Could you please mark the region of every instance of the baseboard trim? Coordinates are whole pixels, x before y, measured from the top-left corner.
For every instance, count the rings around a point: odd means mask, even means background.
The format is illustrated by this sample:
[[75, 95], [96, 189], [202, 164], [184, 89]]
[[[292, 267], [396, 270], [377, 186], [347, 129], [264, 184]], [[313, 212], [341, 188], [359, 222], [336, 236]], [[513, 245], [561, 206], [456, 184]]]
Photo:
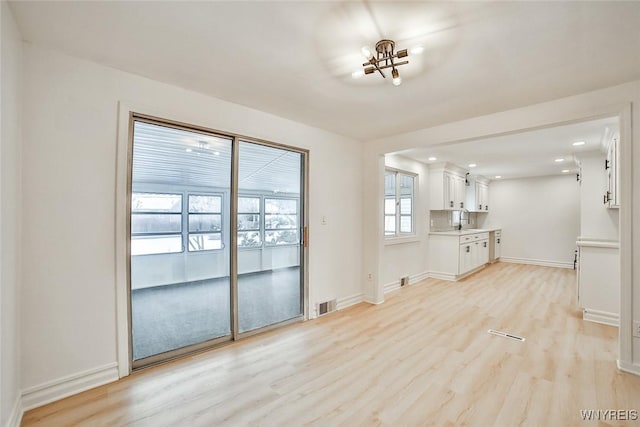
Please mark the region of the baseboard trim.
[[409, 284], [411, 285], [416, 284], [430, 277], [429, 271], [425, 271], [425, 272], [417, 274], [410, 276], [410, 279]]
[[22, 398], [20, 394], [16, 398], [15, 402], [10, 415], [7, 421], [6, 427], [20, 427], [24, 412], [22, 404]]
[[118, 365], [115, 361], [106, 365], [68, 376], [26, 389], [22, 393], [22, 410], [27, 411], [81, 392], [115, 381], [119, 379], [118, 370]]
[[619, 325], [619, 315], [613, 313], [598, 311], [597, 310], [583, 309], [583, 320], [589, 321], [606, 325], [618, 327]]
[[618, 369], [624, 372], [639, 376], [640, 376], [640, 365], [635, 364], [626, 362], [624, 362], [618, 359], [617, 361], [617, 365]]
[[573, 262], [564, 262], [547, 260], [531, 259], [525, 258], [505, 257], [503, 256], [499, 258], [500, 262], [520, 264], [524, 264], [541, 266], [550, 267], [562, 268], [573, 269]]
[[400, 281], [394, 281], [383, 286], [383, 290], [384, 294], [400, 289]]
[[336, 310], [341, 310], [359, 303], [364, 301], [364, 297], [362, 293], [358, 293], [360, 294], [356, 294], [346, 297], [337, 299], [336, 304]]
[[428, 277], [441, 280], [451, 281], [455, 281], [457, 280], [457, 276], [452, 274], [436, 272], [428, 272]]

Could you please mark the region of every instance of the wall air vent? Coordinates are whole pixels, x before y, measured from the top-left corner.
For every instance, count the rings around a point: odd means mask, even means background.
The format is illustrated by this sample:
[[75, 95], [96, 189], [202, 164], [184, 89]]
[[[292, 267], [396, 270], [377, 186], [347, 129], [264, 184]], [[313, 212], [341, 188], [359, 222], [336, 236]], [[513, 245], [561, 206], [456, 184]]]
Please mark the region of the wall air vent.
[[336, 310], [336, 301], [335, 299], [323, 302], [317, 304], [317, 312], [318, 316], [322, 316], [326, 314], [330, 313]]
[[407, 277], [402, 277], [400, 280], [400, 286], [403, 287], [408, 285], [409, 283], [409, 276], [405, 276]]

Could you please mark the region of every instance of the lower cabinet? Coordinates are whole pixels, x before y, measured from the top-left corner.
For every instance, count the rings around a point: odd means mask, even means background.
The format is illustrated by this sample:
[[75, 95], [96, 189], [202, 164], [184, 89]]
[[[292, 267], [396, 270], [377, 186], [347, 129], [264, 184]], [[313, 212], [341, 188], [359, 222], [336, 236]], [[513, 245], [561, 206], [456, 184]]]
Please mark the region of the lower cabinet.
[[478, 233], [461, 235], [457, 234], [445, 234], [431, 233], [429, 246], [430, 274], [433, 277], [449, 280], [456, 280], [483, 266], [489, 262], [489, 232]]

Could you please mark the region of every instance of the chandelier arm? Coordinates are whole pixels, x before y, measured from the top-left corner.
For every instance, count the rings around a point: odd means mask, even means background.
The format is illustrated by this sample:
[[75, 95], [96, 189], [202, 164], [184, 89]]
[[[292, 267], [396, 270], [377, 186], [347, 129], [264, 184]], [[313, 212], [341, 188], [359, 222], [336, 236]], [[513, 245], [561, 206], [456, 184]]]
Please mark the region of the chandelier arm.
[[394, 66], [395, 65], [395, 67], [399, 67], [397, 66], [408, 64], [408, 61], [402, 61], [404, 62], [399, 62], [394, 64], [394, 65], [389, 65], [381, 66], [380, 69], [382, 69], [393, 68]]

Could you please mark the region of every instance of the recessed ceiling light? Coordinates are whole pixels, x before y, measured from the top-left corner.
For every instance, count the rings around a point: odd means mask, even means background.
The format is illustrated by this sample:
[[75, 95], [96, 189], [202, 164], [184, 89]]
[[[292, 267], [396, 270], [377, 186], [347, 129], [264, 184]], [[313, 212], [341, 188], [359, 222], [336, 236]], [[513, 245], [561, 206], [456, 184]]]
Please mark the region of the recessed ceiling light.
[[428, 160], [431, 161], [436, 161], [437, 159], [438, 158], [431, 156], [433, 157], [429, 157]]
[[410, 53], [413, 54], [418, 55], [423, 53], [424, 49], [422, 46], [416, 46], [410, 49]]
[[473, 168], [477, 166], [477, 165], [478, 164], [472, 163], [468, 165], [468, 167]]
[[216, 150], [213, 154], [217, 156], [221, 154], [217, 151]]
[[496, 175], [495, 178], [498, 179], [502, 178], [502, 176], [498, 175]]
[[192, 149], [190, 148], [188, 148], [184, 151], [188, 152], [192, 152]]
[[354, 71], [351, 75], [353, 79], [358, 79], [364, 76], [364, 70], [357, 70], [359, 71]]
[[571, 171], [567, 169], [566, 169], [565, 169], [560, 172], [565, 173], [567, 173]]
[[558, 158], [554, 160], [556, 161], [555, 162], [561, 163], [559, 162], [563, 162], [566, 160], [563, 158]]
[[585, 145], [585, 141], [578, 141], [576, 142], [575, 142], [571, 145], [576, 146], [580, 146]]

